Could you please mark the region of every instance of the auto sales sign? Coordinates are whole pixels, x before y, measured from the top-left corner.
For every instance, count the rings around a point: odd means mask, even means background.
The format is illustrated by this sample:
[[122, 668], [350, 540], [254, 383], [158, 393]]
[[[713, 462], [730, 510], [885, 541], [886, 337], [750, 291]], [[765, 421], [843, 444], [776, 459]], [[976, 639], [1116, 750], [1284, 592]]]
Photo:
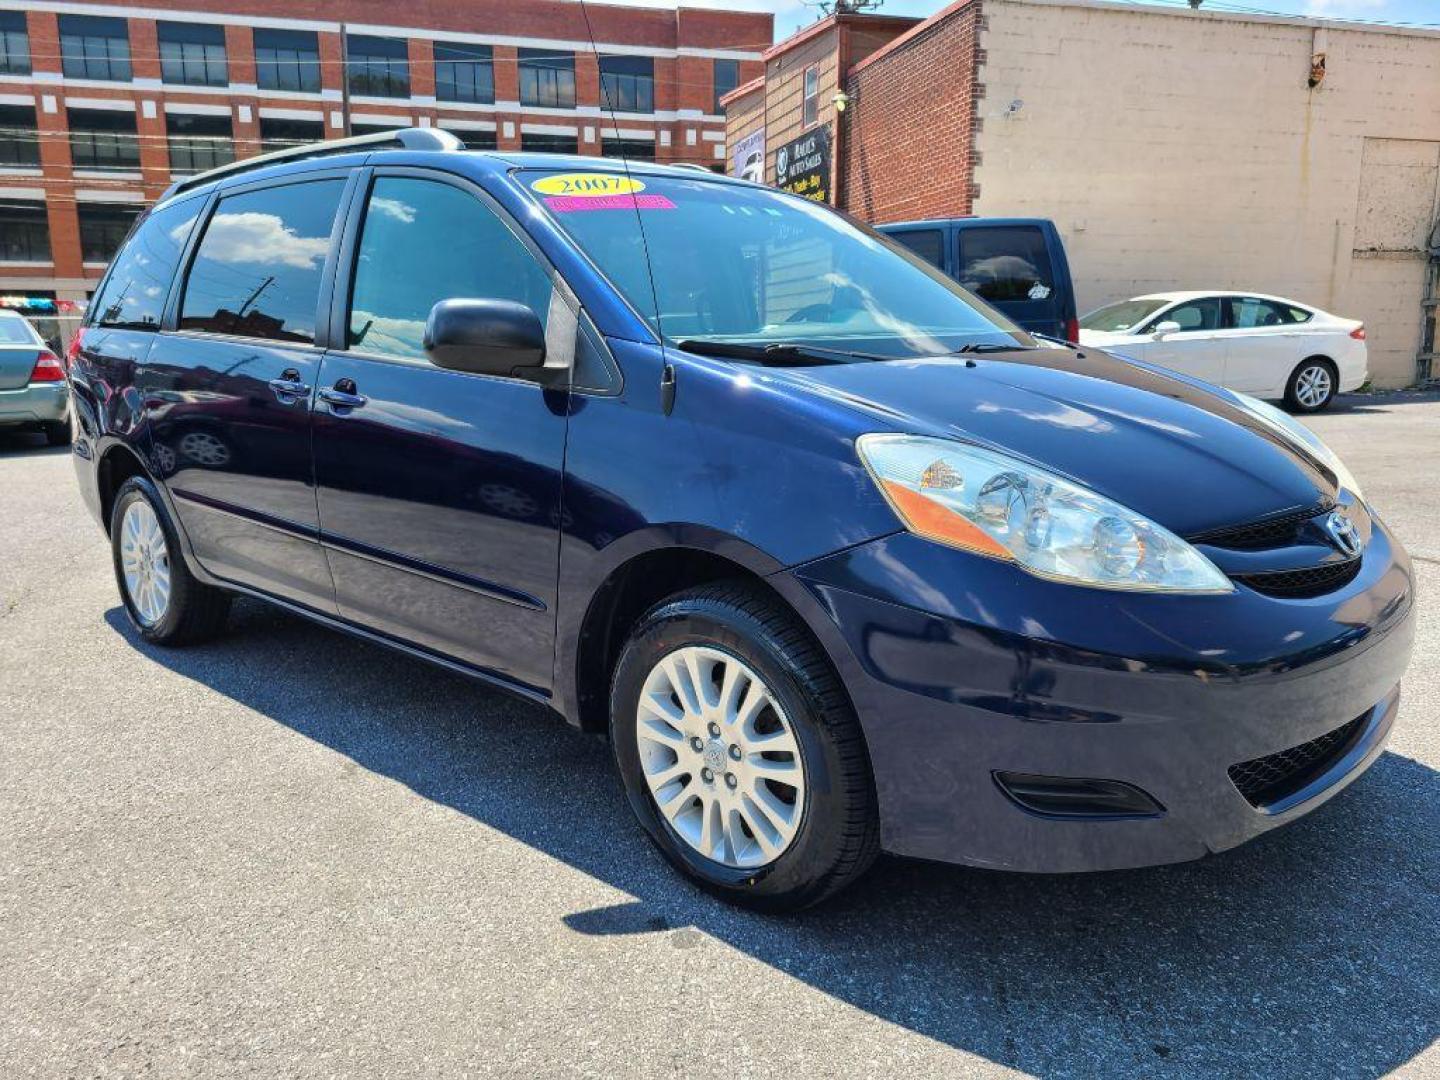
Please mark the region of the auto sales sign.
[[780, 147], [775, 156], [775, 183], [780, 189], [820, 202], [830, 202], [830, 174], [831, 160], [830, 131], [828, 125], [814, 129]]

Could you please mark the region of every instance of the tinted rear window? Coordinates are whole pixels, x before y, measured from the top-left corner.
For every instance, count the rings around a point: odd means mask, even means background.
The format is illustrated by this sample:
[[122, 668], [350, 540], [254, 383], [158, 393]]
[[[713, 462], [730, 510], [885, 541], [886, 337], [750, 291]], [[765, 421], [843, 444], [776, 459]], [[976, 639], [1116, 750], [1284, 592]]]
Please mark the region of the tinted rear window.
[[167, 293], [180, 256], [204, 202], [202, 197], [163, 206], [145, 215], [115, 258], [113, 267], [102, 289], [93, 302], [94, 320], [98, 325], [121, 328], [158, 330]]
[[1054, 281], [1048, 248], [1042, 230], [1033, 226], [997, 226], [961, 230], [958, 235], [958, 279], [963, 286], [988, 301], [1039, 301], [1051, 298], [1054, 292]]
[[222, 199], [206, 228], [187, 281], [180, 320], [180, 328], [256, 338], [309, 343], [314, 340], [320, 286], [344, 180], [329, 179], [243, 193]]
[[891, 238], [934, 266], [943, 268], [943, 233], [938, 230], [914, 230], [889, 234]]

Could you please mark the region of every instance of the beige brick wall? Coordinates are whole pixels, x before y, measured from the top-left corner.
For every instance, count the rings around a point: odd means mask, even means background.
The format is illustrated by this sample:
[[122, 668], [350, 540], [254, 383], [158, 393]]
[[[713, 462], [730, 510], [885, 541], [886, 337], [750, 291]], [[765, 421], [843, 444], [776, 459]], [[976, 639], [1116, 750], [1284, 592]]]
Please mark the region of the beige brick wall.
[[[1169, 288], [1243, 288], [1289, 296], [1368, 323], [1372, 375], [1379, 386], [1411, 383], [1419, 334], [1425, 233], [1440, 209], [1440, 33], [1395, 32], [1190, 12], [1139, 12], [1119, 4], [1046, 0], [985, 0], [975, 214], [1032, 214], [1055, 219], [1067, 243], [1082, 310], [1145, 291]], [[1312, 52], [1326, 52], [1326, 76], [1317, 89], [1307, 87]]]

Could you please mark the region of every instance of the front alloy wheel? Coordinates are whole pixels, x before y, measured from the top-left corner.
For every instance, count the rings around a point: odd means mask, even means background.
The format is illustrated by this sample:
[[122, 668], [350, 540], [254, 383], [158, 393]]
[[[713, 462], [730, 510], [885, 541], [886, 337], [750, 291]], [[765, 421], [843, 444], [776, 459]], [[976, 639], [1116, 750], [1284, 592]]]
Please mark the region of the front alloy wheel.
[[652, 797], [679, 837], [699, 854], [729, 867], [759, 867], [778, 859], [795, 839], [806, 804], [804, 771], [799, 745], [774, 693], [756, 673], [735, 657], [714, 648], [691, 645], [668, 654], [654, 666], [642, 689], [635, 720], [641, 762]]
[[656, 847], [676, 868], [700, 886], [733, 902], [772, 911], [794, 910], [821, 901], [862, 874], [878, 853], [878, 817], [872, 770], [857, 716], [829, 659], [797, 615], [760, 584], [736, 581], [708, 585], [668, 597], [640, 618], [623, 646], [612, 681], [610, 708], [611, 743], [631, 807]]

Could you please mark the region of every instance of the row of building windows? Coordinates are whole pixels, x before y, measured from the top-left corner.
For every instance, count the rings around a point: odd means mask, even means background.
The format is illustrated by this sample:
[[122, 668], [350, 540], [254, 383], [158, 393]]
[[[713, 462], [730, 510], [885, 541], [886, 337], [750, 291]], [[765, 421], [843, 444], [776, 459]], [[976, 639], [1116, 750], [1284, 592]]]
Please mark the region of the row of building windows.
[[[0, 262], [48, 263], [52, 259], [46, 208], [42, 202], [7, 199], [0, 202]], [[82, 257], [86, 263], [104, 263], [112, 257], [143, 207], [135, 205], [92, 203], [79, 203], [77, 209]]]
[[[133, 78], [127, 19], [107, 16], [59, 15], [62, 67], [65, 77], [128, 82]], [[229, 81], [224, 29], [212, 24], [159, 21], [157, 26], [162, 82], [177, 85], [226, 86]], [[321, 87], [319, 39], [317, 32], [256, 28], [253, 32], [258, 87], [270, 90], [318, 93]], [[345, 38], [348, 90], [357, 96], [410, 97], [410, 60], [406, 39], [349, 34]], [[473, 103], [495, 103], [493, 51], [490, 46], [436, 42], [432, 45], [437, 100]], [[531, 107], [572, 108], [576, 105], [575, 53], [527, 48], [518, 50], [520, 104]], [[599, 61], [603, 105], [620, 112], [647, 113], [654, 112], [654, 60], [648, 56], [602, 55]], [[0, 73], [29, 75], [32, 68], [24, 12], [0, 12]], [[713, 60], [713, 112], [720, 113], [719, 100], [738, 85], [738, 60]]]
[[[133, 111], [66, 108], [73, 168], [84, 170], [138, 170], [140, 166], [139, 140]], [[230, 116], [167, 113], [165, 117], [170, 170], [178, 175], [200, 172], [235, 160], [233, 129]], [[32, 106], [0, 105], [0, 168], [39, 168], [40, 162], [36, 109]], [[259, 122], [262, 152], [321, 141], [328, 135], [322, 121], [261, 117]], [[577, 136], [521, 131], [523, 150], [578, 154]], [[651, 140], [603, 138], [602, 154], [641, 160], [655, 160], [655, 143]], [[470, 149], [496, 149], [497, 142], [495, 130], [459, 132]], [[395, 130], [382, 125], [352, 124], [352, 134], [360, 135]]]

